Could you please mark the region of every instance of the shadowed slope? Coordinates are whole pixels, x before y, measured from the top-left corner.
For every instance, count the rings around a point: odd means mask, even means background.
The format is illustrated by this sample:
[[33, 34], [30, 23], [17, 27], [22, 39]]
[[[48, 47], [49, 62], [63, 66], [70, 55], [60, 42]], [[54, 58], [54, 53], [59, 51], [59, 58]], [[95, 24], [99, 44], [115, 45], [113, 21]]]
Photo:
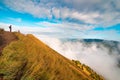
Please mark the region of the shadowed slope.
[[18, 40], [13, 42], [9, 45], [6, 47], [4, 49], [2, 53], [4, 55], [0, 56], [0, 73], [4, 74], [5, 76], [4, 78], [7, 80], [93, 80], [93, 78], [88, 75], [81, 70], [71, 61], [62, 56], [56, 52], [40, 41], [33, 36], [31, 35], [25, 35], [27, 36], [17, 33], [15, 33], [18, 38]]
[[11, 42], [17, 40], [17, 38], [14, 34], [10, 32], [9, 32], [4, 31], [0, 32], [0, 54], [1, 56], [2, 49]]

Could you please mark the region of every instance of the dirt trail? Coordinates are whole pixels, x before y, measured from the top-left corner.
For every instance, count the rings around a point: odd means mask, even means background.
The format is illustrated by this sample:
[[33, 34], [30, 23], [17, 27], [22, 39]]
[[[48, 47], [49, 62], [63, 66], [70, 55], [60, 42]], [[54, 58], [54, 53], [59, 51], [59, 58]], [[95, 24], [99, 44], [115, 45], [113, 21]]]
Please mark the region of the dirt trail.
[[17, 37], [13, 34], [15, 33], [10, 32], [6, 32], [6, 31], [2, 33], [0, 33], [0, 55], [1, 55], [3, 48], [6, 46], [11, 42], [17, 40]]

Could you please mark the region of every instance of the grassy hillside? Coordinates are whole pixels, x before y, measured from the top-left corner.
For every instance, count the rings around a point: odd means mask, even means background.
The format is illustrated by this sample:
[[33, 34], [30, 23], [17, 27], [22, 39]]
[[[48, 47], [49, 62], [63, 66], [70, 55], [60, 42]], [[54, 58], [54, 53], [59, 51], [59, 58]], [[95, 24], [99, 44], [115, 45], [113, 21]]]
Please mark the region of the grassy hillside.
[[[11, 42], [10, 44], [3, 49], [2, 54], [0, 57], [0, 74], [3, 74], [5, 80], [98, 80], [93, 77], [89, 76], [87, 73], [77, 67], [75, 63], [67, 59], [56, 52], [43, 43], [37, 39], [32, 35], [29, 35], [31, 34], [25, 36], [25, 35], [18, 33], [13, 33], [17, 36], [18, 40], [16, 41]], [[98, 79], [101, 80], [102, 80], [102, 78]]]
[[80, 61], [75, 60], [71, 60], [75, 63], [73, 64], [76, 64], [77, 67], [84, 72], [95, 80], [101, 80], [103, 77], [99, 75], [93, 70], [88, 66], [84, 64], [80, 63]]
[[0, 55], [1, 55], [3, 48], [7, 45], [13, 41], [17, 40], [17, 38], [15, 34], [7, 31], [4, 31], [4, 29], [0, 28]]

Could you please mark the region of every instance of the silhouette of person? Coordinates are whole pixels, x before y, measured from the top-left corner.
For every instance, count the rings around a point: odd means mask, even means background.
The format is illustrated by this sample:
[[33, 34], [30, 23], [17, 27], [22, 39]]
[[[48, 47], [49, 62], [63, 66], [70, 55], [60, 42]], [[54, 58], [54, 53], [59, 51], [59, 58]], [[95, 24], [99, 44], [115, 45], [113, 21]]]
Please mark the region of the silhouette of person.
[[12, 32], [12, 25], [9, 26], [10, 32]]
[[18, 33], [20, 33], [20, 30], [18, 30]]

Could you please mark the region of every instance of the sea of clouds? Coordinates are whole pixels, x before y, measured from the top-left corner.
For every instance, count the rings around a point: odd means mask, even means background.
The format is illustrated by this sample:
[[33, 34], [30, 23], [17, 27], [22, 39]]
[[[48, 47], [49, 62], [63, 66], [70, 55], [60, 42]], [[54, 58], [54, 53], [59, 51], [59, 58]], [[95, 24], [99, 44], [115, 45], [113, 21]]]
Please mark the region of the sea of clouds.
[[46, 36], [38, 35], [36, 35], [37, 37], [53, 49], [55, 50], [64, 56], [72, 60], [72, 59], [77, 60], [81, 61], [80, 62], [85, 64], [89, 66], [99, 74], [100, 74], [104, 77], [105, 77], [106, 80], [120, 80], [120, 44], [118, 44], [115, 46], [114, 47], [114, 43], [108, 41], [109, 46], [107, 45], [105, 45], [101, 43], [93, 42], [89, 44], [90, 43], [85, 43], [84, 41], [80, 40], [73, 41], [71, 40], [64, 40], [55, 38], [51, 38]]

